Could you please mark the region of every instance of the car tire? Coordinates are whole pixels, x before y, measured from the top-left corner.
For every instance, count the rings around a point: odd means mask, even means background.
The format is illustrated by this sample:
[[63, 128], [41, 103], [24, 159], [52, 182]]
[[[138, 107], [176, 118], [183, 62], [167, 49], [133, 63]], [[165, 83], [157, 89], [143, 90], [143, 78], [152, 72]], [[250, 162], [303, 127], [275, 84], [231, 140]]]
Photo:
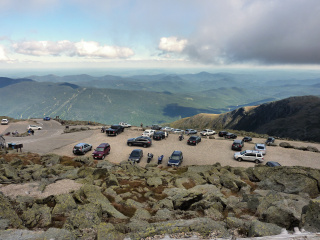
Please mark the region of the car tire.
[[148, 146], [145, 144], [142, 146], [145, 148]]
[[128, 143], [128, 146], [132, 146], [132, 143]]
[[105, 155], [103, 155], [101, 159], [103, 160], [105, 157]]
[[256, 164], [259, 164], [260, 162], [257, 158], [255, 161]]
[[242, 160], [243, 159], [239, 157], [238, 159], [237, 157], [237, 161], [241, 162]]
[[115, 135], [116, 136], [119, 134], [116, 132]]

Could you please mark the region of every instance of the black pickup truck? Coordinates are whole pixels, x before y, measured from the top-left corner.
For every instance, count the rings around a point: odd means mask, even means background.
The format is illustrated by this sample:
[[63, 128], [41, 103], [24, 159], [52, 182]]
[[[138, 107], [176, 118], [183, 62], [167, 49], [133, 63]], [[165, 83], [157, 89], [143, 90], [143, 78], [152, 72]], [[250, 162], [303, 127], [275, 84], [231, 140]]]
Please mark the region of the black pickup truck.
[[112, 125], [109, 129], [106, 130], [106, 134], [109, 136], [115, 136], [119, 134], [124, 131], [124, 127], [118, 124], [114, 124], [116, 125]]

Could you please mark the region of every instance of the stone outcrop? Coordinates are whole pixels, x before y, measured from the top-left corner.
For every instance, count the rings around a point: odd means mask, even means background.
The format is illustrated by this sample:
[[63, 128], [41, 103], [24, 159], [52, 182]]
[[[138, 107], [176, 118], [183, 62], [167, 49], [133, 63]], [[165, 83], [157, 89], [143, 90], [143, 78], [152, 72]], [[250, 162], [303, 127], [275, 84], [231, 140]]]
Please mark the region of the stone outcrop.
[[[314, 232], [320, 232], [319, 211], [320, 170], [301, 167], [289, 167], [269, 168], [264, 166], [244, 168], [223, 167], [219, 164], [204, 166], [189, 166], [181, 168], [159, 168], [154, 164], [148, 164], [145, 169], [127, 162], [116, 165], [105, 160], [96, 162], [84, 159], [67, 161], [56, 155], [44, 155], [27, 165], [17, 158], [10, 162], [3, 157], [0, 166], [1, 178], [0, 193], [0, 239], [13, 239], [19, 234], [24, 239], [120, 239], [128, 238], [139, 239], [161, 234], [173, 234], [183, 232], [196, 232], [201, 235], [212, 238], [249, 237], [256, 237], [279, 234], [283, 228], [290, 232], [299, 227]], [[55, 193], [40, 198], [26, 190], [13, 194], [4, 195], [1, 190], [4, 185], [15, 183], [26, 183], [43, 192], [50, 188], [56, 181], [65, 179], [83, 185], [69, 192]]]

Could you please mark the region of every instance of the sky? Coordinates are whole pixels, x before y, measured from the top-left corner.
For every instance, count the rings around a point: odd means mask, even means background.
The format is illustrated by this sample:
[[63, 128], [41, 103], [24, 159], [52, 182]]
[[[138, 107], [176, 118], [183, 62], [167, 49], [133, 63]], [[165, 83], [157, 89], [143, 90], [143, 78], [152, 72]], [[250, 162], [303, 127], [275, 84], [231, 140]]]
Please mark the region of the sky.
[[0, 69], [27, 69], [122, 68], [219, 68], [223, 67], [242, 68], [250, 67], [281, 68], [303, 68], [320, 69], [320, 0], [163, 0], [159, 1], [141, 0], [0, 0]]

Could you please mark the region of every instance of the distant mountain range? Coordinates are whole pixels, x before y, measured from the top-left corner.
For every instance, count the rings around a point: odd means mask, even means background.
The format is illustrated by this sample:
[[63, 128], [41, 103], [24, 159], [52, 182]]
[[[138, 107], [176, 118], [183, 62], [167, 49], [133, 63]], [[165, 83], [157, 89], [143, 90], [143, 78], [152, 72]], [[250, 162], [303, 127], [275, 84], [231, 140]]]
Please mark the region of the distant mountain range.
[[315, 96], [301, 96], [299, 97], [292, 97], [277, 101], [263, 104], [259, 106], [251, 107], [242, 107], [227, 113], [221, 114], [201, 114], [179, 120], [171, 124], [173, 126], [179, 128], [201, 128], [226, 129], [243, 130], [249, 132], [254, 132], [274, 136], [306, 141], [313, 141], [320, 142], [320, 98]]
[[275, 77], [269, 78], [265, 75], [220, 73], [215, 74], [204, 72], [194, 74], [173, 74], [139, 75], [126, 77], [107, 75], [100, 77], [96, 77], [88, 75], [73, 75], [61, 77], [53, 75], [39, 76], [29, 76], [22, 79], [0, 78], [0, 114], [19, 119], [32, 118], [47, 116], [53, 117], [58, 116], [63, 119], [93, 121], [109, 124], [125, 121], [134, 125], [171, 122], [201, 113], [213, 113], [217, 114], [231, 111], [240, 107], [256, 105], [292, 96], [315, 95], [320, 95], [320, 78], [306, 79], [293, 79], [282, 76], [275, 80]]

